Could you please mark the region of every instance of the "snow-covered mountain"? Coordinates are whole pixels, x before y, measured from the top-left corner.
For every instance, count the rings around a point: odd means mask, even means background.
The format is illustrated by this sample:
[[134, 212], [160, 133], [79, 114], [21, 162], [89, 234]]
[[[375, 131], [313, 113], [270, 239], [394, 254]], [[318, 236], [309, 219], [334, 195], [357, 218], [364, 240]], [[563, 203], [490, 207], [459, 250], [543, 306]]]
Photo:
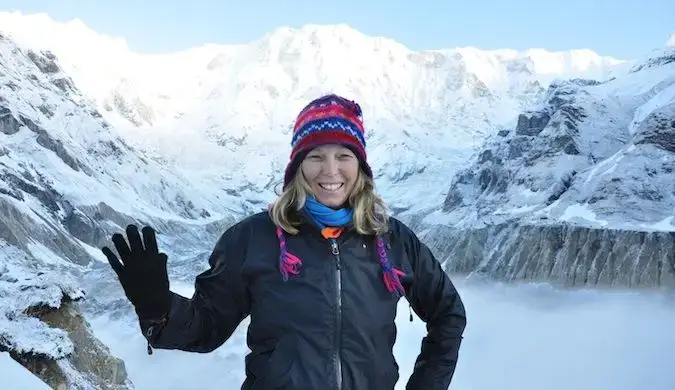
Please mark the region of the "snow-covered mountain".
[[[218, 184], [228, 183], [247, 199], [271, 199], [288, 156], [290, 127], [297, 112], [312, 98], [329, 91], [347, 94], [362, 105], [368, 130], [368, 149], [381, 191], [388, 195], [397, 210], [424, 204], [434, 205], [442, 201], [445, 189], [429, 189], [428, 179], [451, 178], [454, 166], [465, 159], [500, 124], [510, 120], [539, 99], [553, 79], [581, 76], [604, 80], [621, 61], [585, 50], [553, 53], [537, 49], [521, 52], [507, 50], [483, 51], [472, 48], [415, 52], [390, 39], [369, 37], [345, 25], [331, 26], [309, 25], [297, 30], [281, 28], [247, 45], [208, 45], [176, 53], [148, 55], [129, 52], [123, 40], [101, 36], [80, 22], [55, 23], [45, 15], [22, 15], [18, 13], [0, 13], [0, 24], [21, 46], [51, 51], [82, 92], [93, 99], [99, 112], [128, 144], [192, 172], [196, 170]], [[217, 207], [206, 208], [212, 215], [220, 212]], [[199, 186], [203, 194], [210, 190]]]
[[424, 222], [441, 228], [431, 229], [428, 238], [437, 242], [444, 256], [457, 260], [448, 263], [448, 270], [479, 271], [510, 279], [528, 278], [560, 281], [573, 285], [675, 286], [675, 47], [652, 53], [647, 59], [633, 64], [625, 73], [604, 82], [576, 79], [552, 83], [541, 103], [519, 115], [516, 126], [505, 127], [490, 137], [471, 161], [454, 178], [442, 208], [428, 216]]
[[459, 172], [445, 201], [444, 212], [448, 212], [448, 220], [461, 224], [484, 223], [523, 214], [529, 221], [545, 219], [564, 220], [579, 219], [593, 227], [654, 228], [662, 226], [664, 230], [675, 230], [675, 173], [675, 52], [674, 48], [652, 57], [644, 63], [636, 64], [627, 74], [603, 83], [580, 79], [557, 82], [550, 86], [542, 102], [519, 116], [515, 128], [505, 128], [489, 138], [471, 166]]

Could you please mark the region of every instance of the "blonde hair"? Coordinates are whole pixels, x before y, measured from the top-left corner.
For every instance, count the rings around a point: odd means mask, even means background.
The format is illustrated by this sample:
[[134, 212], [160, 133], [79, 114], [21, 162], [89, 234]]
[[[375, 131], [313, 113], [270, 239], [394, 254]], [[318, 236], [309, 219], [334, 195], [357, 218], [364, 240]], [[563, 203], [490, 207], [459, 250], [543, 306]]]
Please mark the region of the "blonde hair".
[[[382, 234], [388, 232], [388, 213], [383, 199], [375, 192], [374, 181], [359, 169], [353, 188], [348, 198], [348, 202], [353, 211], [353, 224], [358, 233], [366, 235], [375, 234]], [[270, 216], [274, 223], [288, 233], [294, 235], [298, 233], [297, 226], [301, 223], [299, 213], [304, 206], [307, 196], [311, 194], [311, 188], [300, 168], [293, 178], [270, 207]]]

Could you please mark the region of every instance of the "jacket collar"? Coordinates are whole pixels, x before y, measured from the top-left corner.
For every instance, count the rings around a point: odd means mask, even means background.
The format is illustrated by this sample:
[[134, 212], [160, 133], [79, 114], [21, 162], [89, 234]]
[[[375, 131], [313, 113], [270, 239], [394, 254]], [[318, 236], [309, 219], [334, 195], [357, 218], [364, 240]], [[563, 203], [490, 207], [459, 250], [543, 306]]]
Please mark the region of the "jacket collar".
[[[305, 210], [299, 210], [298, 214], [301, 224], [298, 228], [301, 233], [306, 233], [318, 236], [323, 240], [325, 239], [321, 234], [321, 230], [320, 228], [307, 213]], [[341, 237], [342, 238], [346, 237], [352, 234], [357, 234], [356, 230], [351, 222], [346, 227]]]

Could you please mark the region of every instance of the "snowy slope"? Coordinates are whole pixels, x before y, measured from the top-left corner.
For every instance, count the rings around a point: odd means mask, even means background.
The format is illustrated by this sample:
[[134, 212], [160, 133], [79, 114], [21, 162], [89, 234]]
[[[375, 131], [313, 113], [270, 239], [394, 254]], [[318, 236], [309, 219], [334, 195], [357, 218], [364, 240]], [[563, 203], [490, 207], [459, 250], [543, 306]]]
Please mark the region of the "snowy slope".
[[[329, 26], [308, 25], [300, 29], [280, 28], [247, 45], [207, 45], [176, 53], [146, 55], [130, 52], [122, 39], [101, 36], [78, 21], [58, 24], [45, 15], [22, 15], [18, 13], [0, 13], [0, 26], [24, 46], [52, 51], [78, 87], [95, 101], [99, 111], [127, 143], [191, 172], [198, 171], [217, 185], [224, 182], [242, 191], [242, 197], [251, 198], [257, 194], [264, 201], [271, 199], [288, 156], [289, 128], [296, 112], [312, 98], [329, 91], [345, 94], [362, 103], [368, 132], [369, 154], [378, 179], [379, 189], [392, 200], [396, 209], [434, 205], [442, 201], [444, 189], [429, 190], [426, 181], [440, 177], [450, 178], [456, 166], [500, 124], [508, 121], [540, 99], [549, 82], [558, 77], [574, 77], [582, 75], [605, 80], [613, 66], [624, 62], [587, 51], [553, 53], [538, 49], [521, 52], [507, 50], [483, 51], [472, 48], [415, 52], [390, 39], [368, 37], [345, 25]], [[428, 200], [421, 205], [418, 200], [422, 195]], [[203, 194], [214, 190], [200, 187]], [[220, 210], [206, 208], [213, 214]]]
[[245, 212], [261, 207], [254, 197], [243, 198], [221, 180], [207, 177], [198, 172], [186, 172], [158, 157], [152, 157], [128, 145], [112, 128], [60, 67], [58, 59], [49, 52], [41, 53], [19, 47], [8, 38], [0, 36], [0, 201], [8, 217], [3, 221], [6, 229], [0, 231], [7, 241], [30, 251], [25, 245], [25, 238], [44, 239], [44, 244], [55, 253], [76, 264], [86, 265], [91, 260], [90, 249], [84, 243], [97, 248], [107, 240], [111, 232], [134, 220], [150, 221], [166, 233], [180, 234], [185, 241], [204, 239], [199, 232], [204, 232], [211, 239], [223, 225]]
[[8, 352], [0, 352], [0, 375], [4, 381], [12, 384], [12, 390], [50, 390], [50, 387], [34, 375], [11, 358]]
[[506, 128], [491, 137], [467, 167], [460, 171], [454, 179], [442, 210], [430, 217], [430, 221], [454, 221], [456, 227], [478, 227], [521, 217], [530, 222], [567, 221], [591, 227], [609, 227], [633, 230], [655, 229], [660, 230], [675, 230], [675, 119], [675, 49], [664, 49], [633, 65], [628, 72], [604, 83], [582, 80], [560, 81], [551, 86], [542, 104], [519, 116], [516, 128]]
[[[142, 213], [160, 216], [180, 216], [186, 219], [204, 218], [205, 208], [214, 209], [213, 205], [222, 203], [218, 196], [228, 197], [223, 189], [200, 193], [196, 192], [186, 193], [186, 189], [201, 183], [192, 174], [189, 178], [165, 164], [158, 163], [129, 146], [116, 134], [90, 101], [61, 69], [57, 59], [48, 52], [42, 54], [20, 48], [7, 38], [1, 38], [0, 43], [0, 68], [3, 72], [0, 76], [0, 114], [3, 119], [2, 135], [3, 141], [2, 165], [5, 172], [11, 171], [25, 176], [40, 173], [56, 193], [73, 204], [90, 205], [103, 201], [116, 210], [134, 214]], [[5, 193], [11, 192], [13, 188], [8, 181]], [[186, 206], [189, 201], [193, 206]]]

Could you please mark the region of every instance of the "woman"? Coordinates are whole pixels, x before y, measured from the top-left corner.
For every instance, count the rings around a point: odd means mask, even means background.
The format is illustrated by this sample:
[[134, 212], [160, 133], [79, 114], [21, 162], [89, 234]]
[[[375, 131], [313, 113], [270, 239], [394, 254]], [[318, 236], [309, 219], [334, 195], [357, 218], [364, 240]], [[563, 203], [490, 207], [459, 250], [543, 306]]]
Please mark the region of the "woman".
[[301, 111], [295, 123], [290, 160], [285, 172], [283, 192], [268, 210], [249, 217], [229, 228], [218, 241], [209, 259], [210, 269], [196, 277], [194, 296], [189, 299], [169, 291], [166, 267], [167, 256], [158, 251], [153, 228], [143, 227], [142, 237], [134, 225], [127, 227], [128, 246], [121, 233], [111, 237], [123, 263], [105, 246], [103, 250], [137, 313], [151, 354], [151, 347], [209, 353], [224, 343], [246, 316], [251, 316], [247, 341], [251, 352], [245, 359], [247, 377], [241, 389], [341, 389], [370, 390], [393, 389], [400, 375], [392, 351], [396, 335], [395, 319], [398, 300], [404, 295], [418, 316], [426, 322], [428, 331], [406, 389], [447, 390], [454, 372], [466, 320], [463, 304], [452, 283], [430, 251], [402, 222], [387, 216], [383, 201], [375, 194], [371, 168], [367, 162], [361, 110], [358, 104], [335, 95], [328, 95], [313, 101]]

